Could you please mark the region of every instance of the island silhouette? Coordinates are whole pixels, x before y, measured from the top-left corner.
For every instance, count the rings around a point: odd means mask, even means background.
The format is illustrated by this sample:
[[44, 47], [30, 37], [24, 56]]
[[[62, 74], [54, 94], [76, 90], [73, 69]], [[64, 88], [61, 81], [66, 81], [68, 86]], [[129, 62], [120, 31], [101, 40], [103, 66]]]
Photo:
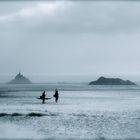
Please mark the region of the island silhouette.
[[126, 80], [126, 81], [122, 79], [118, 78], [106, 78], [102, 76], [100, 78], [95, 81], [92, 81], [88, 84], [91, 85], [137, 85], [135, 83], [129, 80]]
[[32, 83], [28, 78], [24, 76], [19, 72], [15, 77], [14, 79], [6, 83], [9, 84], [32, 84]]

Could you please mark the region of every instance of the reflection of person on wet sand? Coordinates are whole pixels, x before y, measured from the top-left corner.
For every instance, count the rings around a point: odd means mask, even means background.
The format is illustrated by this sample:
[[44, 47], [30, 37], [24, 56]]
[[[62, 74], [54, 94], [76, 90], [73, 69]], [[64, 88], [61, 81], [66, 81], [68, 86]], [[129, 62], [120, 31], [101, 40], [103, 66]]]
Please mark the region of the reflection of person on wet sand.
[[52, 96], [55, 97], [55, 102], [57, 103], [59, 96], [57, 88], [55, 91], [55, 94]]

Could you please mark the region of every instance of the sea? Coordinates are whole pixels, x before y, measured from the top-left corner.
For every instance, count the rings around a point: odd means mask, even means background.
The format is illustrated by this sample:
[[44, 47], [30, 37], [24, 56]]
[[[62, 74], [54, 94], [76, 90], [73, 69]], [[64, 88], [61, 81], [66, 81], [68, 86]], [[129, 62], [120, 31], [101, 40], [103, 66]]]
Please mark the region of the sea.
[[[84, 140], [88, 139], [97, 140], [131, 140], [140, 139], [140, 85], [126, 86], [98, 86], [96, 85], [92, 86], [87, 83], [47, 83], [45, 84], [16, 85], [0, 84], [0, 139], [47, 139], [51, 140], [55, 139], [57, 140], [61, 139], [72, 140], [74, 139], [79, 140]], [[51, 99], [45, 101], [45, 104], [42, 104], [42, 100], [36, 99], [41, 96], [41, 95], [44, 90], [46, 91], [46, 96]], [[56, 88], [58, 89], [59, 93], [59, 99], [57, 104], [53, 96], [53, 95]]]

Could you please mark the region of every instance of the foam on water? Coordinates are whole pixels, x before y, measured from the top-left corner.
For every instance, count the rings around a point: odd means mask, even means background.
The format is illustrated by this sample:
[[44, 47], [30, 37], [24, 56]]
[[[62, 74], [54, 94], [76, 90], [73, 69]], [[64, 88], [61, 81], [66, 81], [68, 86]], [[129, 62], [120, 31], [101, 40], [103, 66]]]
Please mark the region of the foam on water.
[[34, 139], [42, 139], [44, 138], [43, 135], [42, 135], [32, 128], [28, 126], [22, 125], [17, 125], [13, 123], [6, 122], [2, 123], [1, 121], [0, 130], [0, 139], [22, 139], [20, 138], [25, 139], [29, 138]]
[[[124, 112], [120, 113], [112, 112], [100, 112], [76, 113], [54, 114], [51, 112], [49, 112], [45, 114], [34, 113], [15, 115], [11, 114], [0, 118], [0, 125], [1, 123], [0, 132], [0, 138], [4, 137], [4, 135], [5, 135], [7, 139], [7, 135], [4, 134], [9, 134], [12, 138], [58, 138], [91, 138], [95, 139], [100, 137], [108, 139], [120, 139], [139, 138], [140, 136], [139, 132], [140, 130], [140, 121], [138, 117], [140, 112], [130, 112], [132, 113]], [[23, 137], [23, 134], [27, 134], [25, 135]], [[18, 130], [18, 135], [17, 132], [17, 128]]]

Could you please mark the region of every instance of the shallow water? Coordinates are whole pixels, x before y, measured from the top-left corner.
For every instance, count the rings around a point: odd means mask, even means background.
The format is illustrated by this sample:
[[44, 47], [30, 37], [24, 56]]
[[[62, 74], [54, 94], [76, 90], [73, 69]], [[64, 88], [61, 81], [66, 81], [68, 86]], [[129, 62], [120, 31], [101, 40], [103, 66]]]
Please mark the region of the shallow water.
[[[140, 86], [89, 86], [84, 83], [82, 84], [47, 84], [25, 85], [0, 85], [0, 138], [3, 139], [10, 138], [17, 139], [15, 138], [48, 139], [46, 138], [53, 139], [140, 139]], [[43, 90], [47, 90], [47, 96], [53, 99], [47, 101], [45, 104], [41, 104], [41, 100], [35, 99], [40, 96]], [[59, 102], [56, 104], [53, 97], [55, 87], [59, 88], [60, 97]]]

